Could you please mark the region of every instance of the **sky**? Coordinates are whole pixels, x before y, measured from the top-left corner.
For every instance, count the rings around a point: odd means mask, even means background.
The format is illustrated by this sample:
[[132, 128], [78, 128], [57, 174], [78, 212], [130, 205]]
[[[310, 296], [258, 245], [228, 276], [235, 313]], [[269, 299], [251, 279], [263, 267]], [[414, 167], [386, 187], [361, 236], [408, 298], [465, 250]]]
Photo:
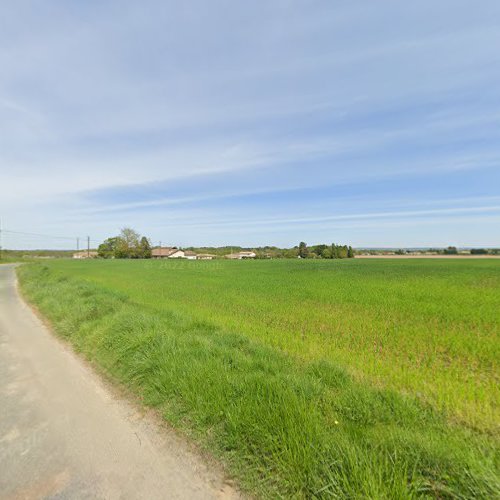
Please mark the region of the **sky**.
[[128, 225], [157, 243], [181, 246], [201, 245], [292, 246], [303, 240], [310, 244], [336, 242], [361, 247], [500, 246], [500, 4], [499, 0], [381, 1], [310, 0], [198, 1], [19, 0], [0, 3], [0, 215], [4, 248], [75, 248], [77, 238], [91, 237], [93, 246]]

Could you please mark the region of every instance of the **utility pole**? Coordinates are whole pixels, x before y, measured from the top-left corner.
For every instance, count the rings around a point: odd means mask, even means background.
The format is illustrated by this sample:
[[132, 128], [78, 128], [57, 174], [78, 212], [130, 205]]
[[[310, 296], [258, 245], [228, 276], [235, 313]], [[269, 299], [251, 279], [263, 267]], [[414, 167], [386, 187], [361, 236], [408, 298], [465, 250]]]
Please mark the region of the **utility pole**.
[[76, 240], [77, 242], [77, 254], [79, 251], [79, 240], [80, 240], [78, 236]]
[[90, 258], [90, 238], [91, 237], [87, 236], [87, 258]]

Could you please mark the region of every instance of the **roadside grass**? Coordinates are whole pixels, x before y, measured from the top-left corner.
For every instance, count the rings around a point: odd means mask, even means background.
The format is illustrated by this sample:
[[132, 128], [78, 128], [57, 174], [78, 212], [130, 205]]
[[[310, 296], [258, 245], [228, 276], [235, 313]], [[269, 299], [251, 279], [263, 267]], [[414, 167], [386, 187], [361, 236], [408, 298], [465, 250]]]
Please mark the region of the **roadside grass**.
[[21, 258], [13, 257], [2, 257], [0, 260], [0, 265], [3, 264], [8, 264], [21, 262], [22, 260]]
[[53, 324], [57, 332], [113, 378], [125, 384], [148, 405], [157, 408], [169, 422], [182, 430], [223, 460], [245, 488], [263, 497], [310, 498], [498, 498], [500, 493], [497, 440], [465, 426], [450, 424], [441, 412], [411, 396], [374, 386], [351, 376], [346, 370], [327, 360], [314, 360], [292, 356], [243, 334], [167, 306], [160, 309], [135, 302], [125, 292], [115, 291], [98, 284], [65, 275], [51, 264], [24, 265], [18, 271], [23, 292]]

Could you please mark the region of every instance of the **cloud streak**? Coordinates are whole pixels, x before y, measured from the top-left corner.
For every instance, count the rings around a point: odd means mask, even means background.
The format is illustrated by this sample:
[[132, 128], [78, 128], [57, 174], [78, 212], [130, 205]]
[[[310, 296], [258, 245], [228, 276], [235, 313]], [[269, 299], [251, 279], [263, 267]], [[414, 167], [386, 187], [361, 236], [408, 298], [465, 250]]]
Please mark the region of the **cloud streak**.
[[[293, 244], [305, 230], [317, 242], [329, 237], [319, 222], [332, 223], [359, 212], [382, 224], [383, 213], [399, 213], [398, 218], [414, 224], [416, 216], [403, 200], [420, 200], [421, 206], [446, 200], [496, 197], [500, 183], [499, 107], [500, 103], [499, 3], [491, 0], [473, 6], [465, 0], [406, 4], [392, 0], [354, 5], [343, 2], [259, 2], [250, 4], [194, 1], [187, 6], [172, 2], [41, 2], [26, 0], [0, 5], [0, 215], [11, 228], [28, 232], [112, 234], [129, 221], [154, 239], [190, 241], [182, 226], [185, 214], [219, 229], [204, 234], [202, 243], [223, 244], [237, 234], [234, 226], [222, 224], [230, 213], [254, 228], [247, 238], [250, 244], [267, 243], [273, 226], [282, 243]], [[471, 244], [491, 239], [496, 221], [485, 212], [470, 210], [466, 216], [480, 221], [460, 228], [450, 223], [450, 245], [470, 231]], [[459, 217], [458, 211], [420, 214], [429, 224], [429, 235], [423, 223], [410, 237], [433, 242], [432, 218]], [[372, 244], [372, 231], [352, 233], [362, 244]], [[176, 216], [179, 223], [168, 225], [169, 235], [161, 235], [162, 223]], [[386, 230], [384, 237], [391, 240], [406, 232]], [[446, 201], [444, 210], [458, 209]]]

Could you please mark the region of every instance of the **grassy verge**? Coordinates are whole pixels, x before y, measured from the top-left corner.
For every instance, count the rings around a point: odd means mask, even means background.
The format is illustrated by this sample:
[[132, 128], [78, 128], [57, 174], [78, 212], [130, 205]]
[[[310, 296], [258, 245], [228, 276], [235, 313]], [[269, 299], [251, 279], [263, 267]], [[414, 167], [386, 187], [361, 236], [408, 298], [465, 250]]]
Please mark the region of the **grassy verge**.
[[3, 264], [8, 264], [21, 262], [21, 260], [20, 258], [10, 257], [2, 257], [0, 260], [0, 265]]
[[224, 461], [243, 486], [264, 497], [410, 498], [422, 496], [441, 498], [494, 498], [500, 495], [497, 442], [491, 438], [460, 426], [451, 426], [440, 413], [418, 401], [389, 390], [376, 389], [352, 378], [344, 371], [329, 362], [300, 360], [238, 334], [172, 310], [160, 311], [142, 307], [130, 300], [126, 294], [114, 292], [95, 284], [61, 275], [42, 264], [24, 265], [18, 272], [23, 292], [53, 324], [56, 330], [86, 356], [101, 366], [109, 376], [127, 385], [148, 405], [158, 408], [169, 422], [182, 429]]

